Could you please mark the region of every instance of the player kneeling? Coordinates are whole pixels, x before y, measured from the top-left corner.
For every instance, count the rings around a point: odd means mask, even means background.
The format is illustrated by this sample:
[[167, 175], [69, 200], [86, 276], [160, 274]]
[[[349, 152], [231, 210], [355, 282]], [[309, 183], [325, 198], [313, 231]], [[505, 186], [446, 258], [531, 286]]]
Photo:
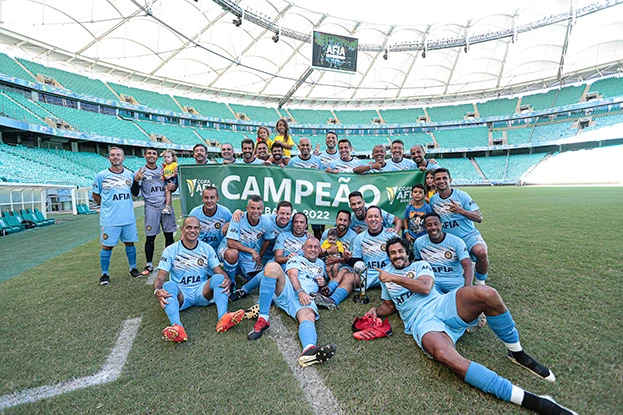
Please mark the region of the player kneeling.
[[467, 383], [505, 401], [513, 403], [542, 414], [572, 414], [575, 413], [559, 405], [549, 397], [536, 395], [520, 388], [484, 366], [464, 358], [456, 351], [454, 344], [464, 333], [466, 329], [482, 312], [486, 315], [491, 329], [508, 349], [508, 357], [514, 362], [547, 381], [555, 382], [554, 374], [523, 351], [513, 319], [496, 290], [486, 286], [469, 286], [460, 288], [447, 294], [442, 294], [434, 288], [434, 276], [431, 266], [425, 261], [410, 263], [408, 255], [408, 243], [400, 238], [393, 238], [387, 241], [386, 248], [391, 264], [382, 270], [378, 269], [382, 288], [382, 304], [368, 312], [373, 318], [388, 316], [397, 310], [405, 325], [405, 332], [412, 335], [420, 347], [438, 361], [449, 368]]
[[188, 337], [180, 320], [180, 311], [193, 306], [207, 306], [211, 304], [216, 304], [219, 321], [216, 327], [216, 332], [223, 332], [238, 324], [245, 317], [244, 309], [233, 312], [227, 312], [228, 298], [231, 282], [222, 269], [216, 254], [211, 246], [198, 240], [200, 229], [200, 223], [197, 218], [190, 216], [184, 220], [182, 228], [182, 239], [166, 248], [163, 253], [158, 268], [158, 275], [154, 283], [154, 294], [170, 320], [171, 326], [165, 328], [162, 333], [165, 340], [178, 343], [187, 341]]

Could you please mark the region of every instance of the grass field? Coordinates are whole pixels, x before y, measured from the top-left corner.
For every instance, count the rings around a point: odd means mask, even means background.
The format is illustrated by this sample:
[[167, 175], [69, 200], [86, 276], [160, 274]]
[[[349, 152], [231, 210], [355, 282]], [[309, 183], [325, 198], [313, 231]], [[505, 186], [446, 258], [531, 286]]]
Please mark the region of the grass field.
[[[268, 413], [307, 414], [313, 412], [296, 377], [282, 357], [271, 331], [254, 343], [245, 338], [253, 323], [247, 320], [225, 334], [215, 333], [216, 310], [212, 307], [183, 311], [182, 318], [190, 337], [189, 343], [178, 345], [163, 342], [159, 333], [169, 323], [144, 280], [127, 277], [127, 264], [122, 246], [114, 248], [110, 287], [99, 287], [99, 240], [93, 239], [0, 283], [0, 396], [35, 387], [57, 383], [94, 374], [103, 366], [126, 319], [142, 316], [142, 323], [124, 369], [117, 381], [6, 409], [7, 414], [65, 414]], [[552, 395], [560, 402], [582, 414], [623, 414], [623, 356], [620, 338], [623, 333], [622, 291], [623, 249], [623, 188], [505, 188], [467, 188], [480, 206], [485, 219], [479, 227], [489, 245], [491, 265], [489, 284], [500, 292], [515, 319], [524, 349], [557, 373], [557, 383], [544, 382], [507, 360], [504, 347], [488, 328], [464, 336], [456, 346], [463, 355], [489, 367], [516, 384], [536, 393]], [[409, 336], [404, 335], [399, 317], [392, 315], [393, 337], [363, 343], [352, 339], [350, 327], [353, 318], [369, 309], [346, 299], [338, 312], [322, 312], [318, 323], [319, 343], [336, 342], [339, 351], [329, 363], [297, 371], [316, 370], [344, 413], [511, 414], [529, 413], [513, 405], [504, 403], [465, 384], [440, 365], [427, 359]], [[22, 241], [37, 234], [0, 237], [2, 268], [20, 267], [11, 263], [11, 249], [28, 250], [37, 259], [42, 245], [59, 246], [51, 231], [27, 247]], [[280, 316], [289, 336], [298, 346], [297, 323], [274, 308], [270, 313]], [[77, 225], [76, 240], [85, 236], [79, 219], [63, 226]], [[139, 268], [144, 264], [142, 242], [138, 246]], [[379, 290], [371, 291], [371, 303], [379, 303]], [[254, 298], [246, 298], [235, 305], [251, 306]], [[162, 236], [157, 239], [157, 254], [162, 248]], [[96, 223], [91, 231], [96, 237]]]

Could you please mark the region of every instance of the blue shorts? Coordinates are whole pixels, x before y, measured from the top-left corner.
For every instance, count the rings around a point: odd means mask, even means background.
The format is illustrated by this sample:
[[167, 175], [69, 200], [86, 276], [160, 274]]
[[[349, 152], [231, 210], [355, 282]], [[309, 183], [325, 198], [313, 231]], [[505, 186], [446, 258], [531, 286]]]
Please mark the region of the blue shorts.
[[146, 236], [154, 236], [159, 234], [161, 227], [164, 233], [174, 233], [177, 229], [176, 219], [174, 210], [172, 208], [172, 214], [168, 215], [161, 214], [161, 209], [145, 206], [144, 211], [145, 233]]
[[207, 306], [215, 302], [212, 300], [208, 300], [202, 295], [205, 285], [209, 283], [209, 280], [197, 284], [191, 285], [178, 285], [179, 289], [182, 294], [184, 299], [183, 303], [180, 308], [180, 311], [193, 306]]
[[319, 319], [319, 315], [317, 307], [314, 301], [311, 301], [310, 305], [302, 306], [299, 301], [298, 296], [286, 274], [285, 283], [283, 290], [279, 296], [275, 294], [273, 297], [274, 304], [279, 308], [295, 319], [298, 312], [303, 308], [311, 308], [314, 312], [317, 320]]
[[424, 335], [430, 332], [441, 332], [446, 333], [455, 344], [464, 333], [466, 329], [471, 324], [465, 322], [459, 317], [456, 304], [456, 293], [458, 290], [457, 290], [436, 298], [424, 305], [416, 317], [408, 323], [408, 329], [412, 334], [418, 345], [424, 350], [421, 343]]
[[132, 224], [120, 226], [104, 226], [100, 227], [100, 241], [103, 246], [112, 247], [116, 246], [120, 240], [123, 242], [138, 242], [138, 235], [136, 223], [132, 223]]
[[164, 184], [165, 186], [171, 183], [173, 183], [177, 188], [178, 184], [178, 179], [176, 175], [175, 177], [167, 179], [164, 180]]
[[466, 245], [471, 258], [473, 262], [477, 261], [475, 256], [471, 254], [472, 248], [476, 245], [481, 244], [486, 246], [484, 247], [488, 247], [482, 236], [479, 232], [475, 232], [471, 234], [464, 237], [463, 240], [464, 241]]
[[257, 273], [263, 269], [263, 267], [261, 264], [259, 265], [253, 260], [251, 255], [245, 252], [239, 251], [238, 267], [237, 271], [239, 271], [241, 275], [247, 279], [249, 279], [256, 275]]
[[448, 293], [464, 286], [465, 284], [465, 278], [462, 276], [455, 278], [435, 278], [435, 287], [440, 293], [444, 294]]

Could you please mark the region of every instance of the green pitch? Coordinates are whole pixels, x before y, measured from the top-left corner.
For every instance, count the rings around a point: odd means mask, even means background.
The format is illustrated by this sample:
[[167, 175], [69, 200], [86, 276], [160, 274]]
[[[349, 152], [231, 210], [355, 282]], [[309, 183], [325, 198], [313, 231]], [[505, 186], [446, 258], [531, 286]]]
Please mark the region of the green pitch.
[[[111, 383], [95, 386], [6, 410], [6, 414], [63, 414], [270, 413], [307, 414], [312, 412], [295, 374], [289, 368], [269, 331], [256, 343], [245, 339], [253, 324], [247, 320], [226, 333], [215, 333], [216, 311], [213, 307], [185, 310], [181, 316], [191, 340], [179, 345], [163, 342], [159, 333], [169, 323], [164, 312], [159, 308], [145, 279], [129, 278], [123, 246], [113, 249], [110, 287], [99, 287], [99, 242], [96, 238], [55, 256], [26, 271], [0, 283], [0, 396], [96, 374], [103, 367], [125, 320], [142, 316], [142, 324], [119, 379]], [[502, 188], [466, 188], [481, 207], [485, 221], [478, 226], [489, 246], [491, 267], [488, 283], [500, 292], [515, 319], [525, 350], [553, 370], [557, 377], [556, 384], [544, 382], [507, 360], [504, 347], [488, 328], [463, 336], [456, 347], [466, 357], [482, 363], [518, 385], [538, 394], [547, 394], [579, 413], [614, 414], [623, 409], [623, 356], [620, 337], [623, 333], [621, 274], [623, 267], [623, 188], [532, 188], [508, 187]], [[332, 342], [338, 345], [337, 354], [328, 364], [313, 366], [344, 413], [516, 414], [527, 412], [468, 386], [439, 364], [427, 359], [409, 336], [404, 335], [399, 317], [392, 316], [393, 337], [363, 343], [352, 338], [350, 325], [354, 316], [363, 314], [370, 307], [357, 305], [347, 298], [336, 313], [323, 310], [317, 324], [320, 343]], [[0, 238], [0, 255], [3, 269], [23, 266], [22, 260], [32, 261], [60, 246], [53, 232], [10, 235]], [[56, 229], [60, 232], [74, 232], [73, 240], [97, 236], [97, 220], [86, 230], [79, 222], [91, 220], [85, 216]], [[298, 347], [297, 323], [280, 311], [270, 310], [278, 315]], [[143, 233], [138, 247], [138, 269], [144, 266]], [[245, 308], [253, 304], [253, 296], [234, 304]], [[379, 304], [379, 290], [371, 291], [371, 304]], [[162, 250], [163, 238], [159, 235], [156, 254]]]

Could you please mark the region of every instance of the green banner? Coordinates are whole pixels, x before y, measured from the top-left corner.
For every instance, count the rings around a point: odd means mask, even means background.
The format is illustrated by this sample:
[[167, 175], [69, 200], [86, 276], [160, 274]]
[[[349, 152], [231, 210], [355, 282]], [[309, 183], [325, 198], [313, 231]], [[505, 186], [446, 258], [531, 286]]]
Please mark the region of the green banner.
[[277, 204], [283, 200], [291, 201], [295, 210], [305, 212], [312, 224], [334, 224], [336, 213], [341, 209], [349, 209], [348, 194], [357, 190], [362, 192], [367, 205], [377, 205], [396, 216], [403, 217], [405, 207], [411, 198], [411, 186], [416, 183], [424, 183], [425, 172], [414, 170], [361, 175], [344, 173], [330, 174], [321, 170], [257, 165], [183, 165], [179, 166], [179, 186], [183, 216], [185, 216], [195, 207], [202, 204], [201, 196], [203, 188], [212, 185], [219, 189], [220, 203], [233, 211], [237, 209], [246, 210], [246, 204], [250, 195], [257, 194], [263, 197], [266, 214], [274, 213]]

